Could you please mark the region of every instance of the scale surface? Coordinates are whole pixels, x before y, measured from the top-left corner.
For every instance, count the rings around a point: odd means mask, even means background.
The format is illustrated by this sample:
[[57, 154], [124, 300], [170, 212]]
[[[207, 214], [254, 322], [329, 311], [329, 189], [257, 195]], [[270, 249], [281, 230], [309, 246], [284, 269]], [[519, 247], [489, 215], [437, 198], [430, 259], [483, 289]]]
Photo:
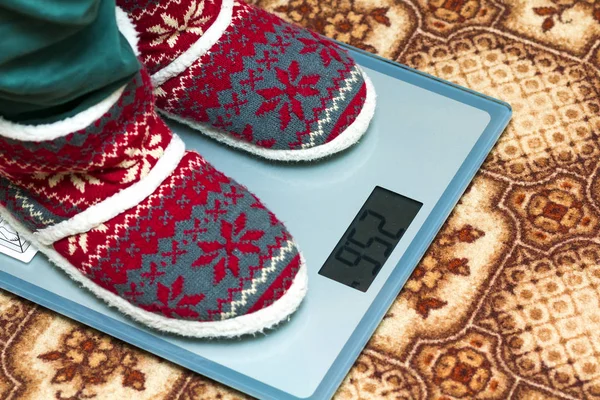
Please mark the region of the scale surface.
[[[74, 283], [39, 254], [27, 265], [0, 254], [0, 287], [253, 396], [266, 399], [325, 399], [331, 397], [337, 388], [510, 119], [511, 108], [506, 104], [388, 61], [350, 49], [351, 53], [372, 79], [378, 95], [376, 114], [367, 134], [358, 145], [339, 155], [315, 164], [275, 164], [245, 155], [196, 134], [180, 125], [170, 124], [184, 139], [188, 148], [195, 148], [218, 168], [255, 192], [287, 226], [304, 253], [309, 269], [309, 295], [292, 319], [267, 335], [234, 340], [212, 341], [185, 339], [150, 331], [123, 317]], [[377, 229], [397, 238], [397, 245], [385, 244], [378, 262], [372, 261], [367, 274], [362, 260], [347, 273], [362, 271], [363, 278], [348, 277], [343, 270], [331, 263], [330, 256], [356, 262], [347, 254], [339, 253], [355, 227], [360, 236]], [[384, 217], [397, 222], [366, 227], [369, 214], [372, 222]]]

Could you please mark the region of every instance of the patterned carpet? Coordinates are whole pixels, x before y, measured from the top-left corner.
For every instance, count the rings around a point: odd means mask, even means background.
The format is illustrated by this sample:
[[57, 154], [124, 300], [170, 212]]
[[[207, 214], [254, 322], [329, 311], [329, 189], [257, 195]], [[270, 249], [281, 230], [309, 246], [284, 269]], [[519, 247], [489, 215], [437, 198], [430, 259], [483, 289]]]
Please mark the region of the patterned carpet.
[[[507, 101], [514, 107], [514, 119], [464, 197], [337, 393], [336, 399], [600, 399], [600, 92], [600, 1], [584, 0], [258, 0], [260, 6], [334, 38]], [[246, 398], [238, 393], [123, 344], [10, 295], [0, 295], [1, 397], [17, 399], [223, 399]]]

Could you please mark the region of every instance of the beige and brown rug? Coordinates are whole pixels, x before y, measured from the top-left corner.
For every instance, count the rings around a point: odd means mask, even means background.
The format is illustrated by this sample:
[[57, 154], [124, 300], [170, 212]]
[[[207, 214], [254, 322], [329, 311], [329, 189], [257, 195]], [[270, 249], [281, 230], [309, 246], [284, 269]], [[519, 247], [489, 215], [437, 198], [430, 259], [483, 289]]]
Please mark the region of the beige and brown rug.
[[[513, 120], [446, 225], [338, 391], [336, 399], [600, 399], [600, 0], [257, 0], [258, 5], [326, 35], [509, 102], [515, 111]], [[230, 399], [246, 397], [220, 385], [109, 338], [9, 294], [0, 295], [0, 399]]]

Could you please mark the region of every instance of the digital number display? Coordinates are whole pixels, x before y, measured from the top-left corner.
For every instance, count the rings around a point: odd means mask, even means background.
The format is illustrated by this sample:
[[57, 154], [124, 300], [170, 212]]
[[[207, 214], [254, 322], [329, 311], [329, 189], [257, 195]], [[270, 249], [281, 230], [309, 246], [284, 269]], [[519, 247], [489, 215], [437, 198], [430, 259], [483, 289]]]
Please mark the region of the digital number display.
[[421, 208], [421, 203], [381, 187], [377, 186], [370, 195], [320, 270], [319, 274], [361, 291], [366, 292], [395, 248]]

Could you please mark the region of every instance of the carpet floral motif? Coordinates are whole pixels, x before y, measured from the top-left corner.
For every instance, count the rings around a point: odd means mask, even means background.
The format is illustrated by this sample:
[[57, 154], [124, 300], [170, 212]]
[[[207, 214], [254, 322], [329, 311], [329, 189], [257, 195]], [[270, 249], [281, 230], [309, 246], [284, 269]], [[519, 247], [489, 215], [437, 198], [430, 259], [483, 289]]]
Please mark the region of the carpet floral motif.
[[419, 348], [413, 365], [426, 379], [428, 386], [430, 397], [450, 399], [473, 398], [505, 399], [512, 382], [492, 354], [496, 350], [497, 342], [493, 337], [470, 329], [465, 335], [442, 344], [426, 345]]
[[600, 23], [600, 8], [595, 0], [552, 0], [552, 5], [543, 7], [534, 7], [533, 10], [535, 14], [543, 18], [542, 27], [543, 31], [547, 31], [555, 27], [557, 21], [564, 24], [569, 24], [575, 22], [571, 19], [566, 20], [564, 16], [566, 12], [579, 8], [584, 12], [591, 13], [594, 19]]
[[457, 245], [474, 243], [486, 233], [469, 225], [465, 225], [459, 228], [440, 233], [437, 241], [429, 250], [406, 284], [404, 291], [407, 298], [411, 299], [411, 305], [422, 317], [427, 318], [431, 309], [439, 309], [448, 304], [436, 293], [436, 289], [444, 283], [450, 275], [466, 276], [470, 274], [469, 259], [462, 257], [455, 257], [452, 250]]
[[274, 11], [290, 16], [293, 22], [303, 25], [314, 31], [321, 32], [332, 38], [372, 52], [377, 51], [374, 47], [367, 45], [364, 40], [368, 32], [378, 25], [390, 26], [391, 22], [387, 14], [389, 7], [379, 7], [366, 10], [361, 10], [352, 2], [348, 0], [340, 0], [332, 3], [322, 2], [315, 0], [294, 0], [286, 4], [278, 6]]
[[[104, 383], [115, 374], [122, 375], [122, 386], [132, 388], [138, 391], [144, 391], [145, 376], [142, 372], [136, 369], [137, 359], [132, 351], [124, 351], [122, 347], [114, 345], [111, 338], [91, 331], [77, 328], [71, 331], [63, 337], [59, 348], [39, 355], [38, 358], [55, 366], [56, 371], [52, 379], [52, 383], [71, 383], [78, 386], [76, 394], [70, 397], [83, 397], [90, 398], [95, 397], [92, 387]], [[63, 398], [60, 390], [55, 393], [57, 398]]]

